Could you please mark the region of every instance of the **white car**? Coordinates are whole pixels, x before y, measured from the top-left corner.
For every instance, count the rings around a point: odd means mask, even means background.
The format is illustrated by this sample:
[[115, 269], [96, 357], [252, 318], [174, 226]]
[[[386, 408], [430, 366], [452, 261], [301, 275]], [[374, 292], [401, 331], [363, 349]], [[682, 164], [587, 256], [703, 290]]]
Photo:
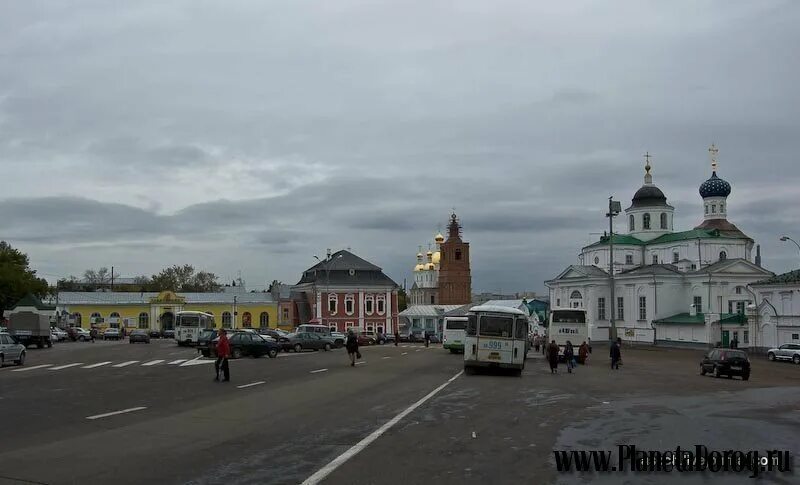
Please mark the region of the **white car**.
[[770, 349], [767, 354], [769, 361], [782, 360], [786, 360], [791, 361], [796, 364], [800, 364], [800, 344], [786, 343], [777, 348]]
[[68, 336], [66, 332], [63, 330], [57, 327], [52, 327], [51, 330], [51, 339], [55, 341], [62, 341], [66, 340]]

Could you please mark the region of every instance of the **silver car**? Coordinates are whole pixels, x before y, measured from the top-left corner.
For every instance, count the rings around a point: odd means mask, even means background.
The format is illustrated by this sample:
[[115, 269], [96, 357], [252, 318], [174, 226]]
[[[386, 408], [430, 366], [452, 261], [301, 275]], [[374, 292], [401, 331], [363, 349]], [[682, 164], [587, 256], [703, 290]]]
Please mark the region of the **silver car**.
[[20, 366], [24, 364], [26, 354], [24, 345], [18, 343], [14, 337], [6, 333], [0, 333], [0, 367], [9, 362], [13, 362], [17, 365]]
[[770, 361], [781, 360], [786, 360], [791, 361], [796, 364], [800, 364], [800, 344], [787, 343], [775, 348], [769, 350], [767, 356]]

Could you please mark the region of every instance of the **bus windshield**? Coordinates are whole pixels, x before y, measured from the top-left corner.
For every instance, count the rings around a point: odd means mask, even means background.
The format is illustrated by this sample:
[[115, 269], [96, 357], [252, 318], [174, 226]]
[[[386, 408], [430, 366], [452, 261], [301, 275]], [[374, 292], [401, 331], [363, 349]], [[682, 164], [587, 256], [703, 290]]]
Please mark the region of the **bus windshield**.
[[586, 314], [584, 311], [570, 310], [554, 310], [552, 313], [552, 321], [556, 323], [586, 323]]
[[466, 329], [466, 326], [467, 322], [462, 320], [449, 320], [445, 322], [445, 326], [447, 330], [462, 330]]
[[185, 327], [198, 327], [200, 324], [200, 320], [199, 316], [195, 315], [180, 315], [178, 321], [178, 326]]
[[514, 319], [510, 317], [502, 317], [485, 315], [480, 317], [479, 332], [479, 336], [502, 337], [509, 338], [513, 336], [513, 329]]

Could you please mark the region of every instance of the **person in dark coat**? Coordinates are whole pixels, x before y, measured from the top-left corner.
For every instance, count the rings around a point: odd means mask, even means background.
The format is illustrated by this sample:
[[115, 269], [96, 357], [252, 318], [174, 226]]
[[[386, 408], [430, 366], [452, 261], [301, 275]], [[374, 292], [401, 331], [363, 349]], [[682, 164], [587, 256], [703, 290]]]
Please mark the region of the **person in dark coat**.
[[399, 345], [400, 339], [400, 335], [399, 328], [394, 335], [394, 345], [397, 346]]
[[587, 343], [585, 341], [580, 345], [579, 350], [579, 362], [580, 362], [585, 365], [588, 363], [589, 348]]
[[354, 368], [356, 357], [357, 352], [358, 354], [358, 340], [355, 334], [352, 329], [348, 331], [347, 339], [345, 346], [346, 347], [351, 364]]
[[613, 342], [610, 349], [611, 367], [613, 369], [619, 369], [619, 363], [621, 359], [621, 340], [619, 337], [617, 341]]
[[219, 330], [219, 336], [215, 351], [217, 356], [217, 359], [215, 363], [215, 370], [216, 372], [215, 381], [219, 381], [219, 375], [221, 369], [224, 376], [224, 381], [230, 381], [230, 372], [228, 359], [230, 355], [230, 345], [225, 328]]
[[539, 353], [541, 342], [540, 337], [537, 335], [534, 339], [534, 344], [535, 352]]
[[565, 345], [564, 356], [568, 371], [568, 373], [572, 373], [572, 370], [574, 366], [574, 350], [571, 341], [567, 341]]
[[558, 362], [559, 352], [559, 348], [554, 339], [547, 348], [547, 352], [549, 364], [550, 365], [551, 373], [557, 373]]

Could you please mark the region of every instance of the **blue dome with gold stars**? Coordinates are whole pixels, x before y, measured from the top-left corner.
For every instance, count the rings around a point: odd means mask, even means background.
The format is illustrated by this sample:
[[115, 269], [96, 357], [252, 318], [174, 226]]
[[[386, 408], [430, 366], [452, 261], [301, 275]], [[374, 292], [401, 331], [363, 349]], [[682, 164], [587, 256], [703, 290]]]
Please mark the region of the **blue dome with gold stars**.
[[731, 192], [731, 185], [726, 181], [718, 177], [715, 171], [714, 171], [709, 179], [702, 183], [698, 190], [702, 198], [715, 197], [727, 197]]

